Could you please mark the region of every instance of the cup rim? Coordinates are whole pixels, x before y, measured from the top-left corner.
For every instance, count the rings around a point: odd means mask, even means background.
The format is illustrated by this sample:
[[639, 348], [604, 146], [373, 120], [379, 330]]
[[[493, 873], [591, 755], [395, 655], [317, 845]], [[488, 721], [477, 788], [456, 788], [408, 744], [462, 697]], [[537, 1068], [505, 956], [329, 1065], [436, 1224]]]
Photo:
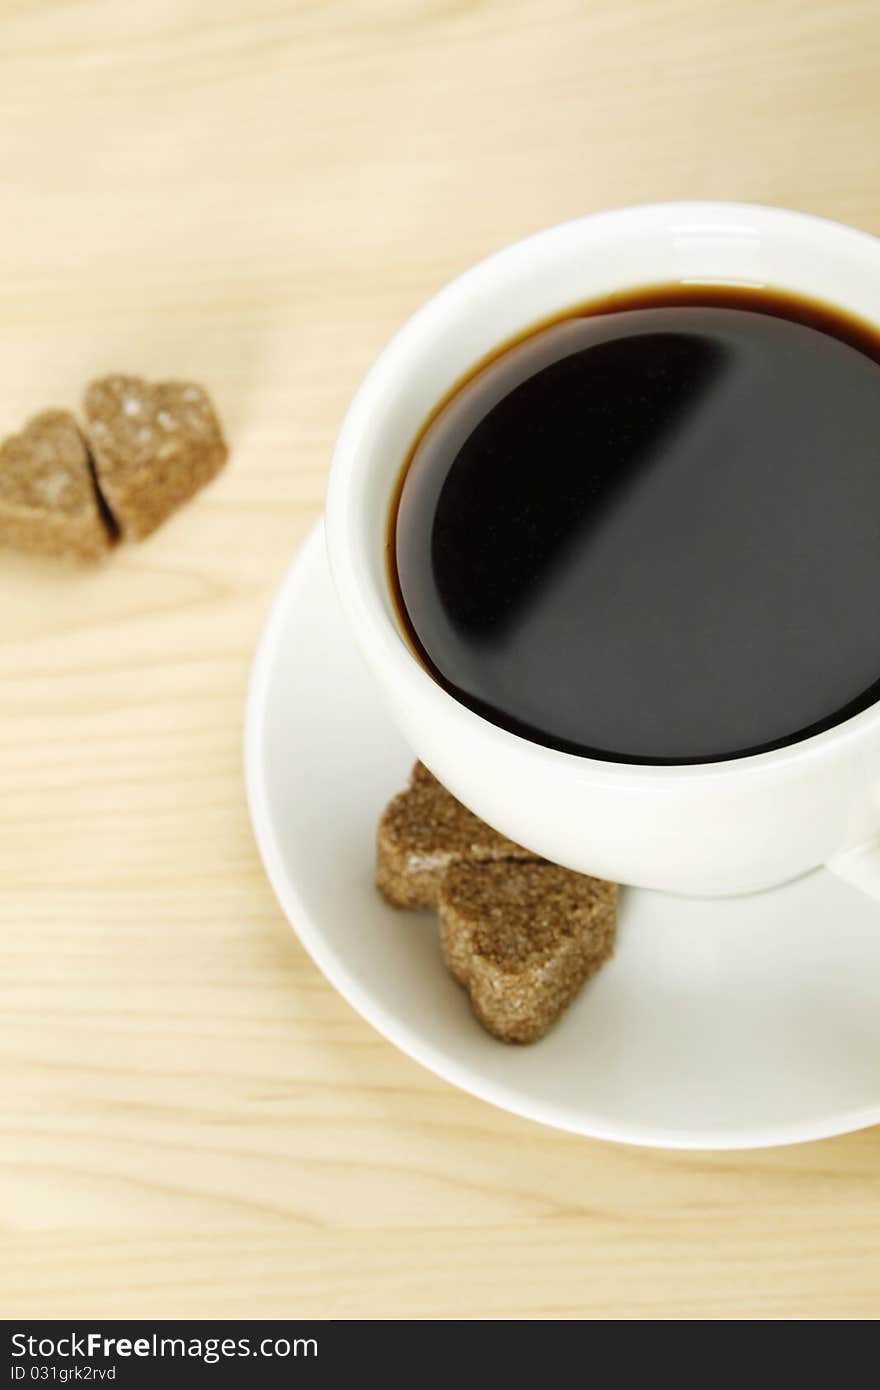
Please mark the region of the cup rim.
[[[779, 207], [728, 201], [672, 201], [631, 205], [589, 214], [540, 230], [485, 257], [438, 290], [397, 330], [364, 377], [345, 415], [333, 453], [326, 502], [326, 539], [333, 582], [368, 664], [394, 667], [394, 679], [405, 699], [427, 707], [438, 720], [450, 717], [503, 752], [552, 766], [585, 780], [635, 784], [688, 783], [774, 773], [800, 761], [822, 759], [880, 726], [880, 701], [826, 730], [770, 750], [699, 763], [644, 764], [610, 760], [553, 749], [513, 733], [479, 715], [443, 689], [422, 666], [376, 590], [366, 552], [359, 543], [349, 492], [365, 468], [360, 442], [373, 423], [394, 409], [407, 379], [407, 361], [434, 338], [453, 327], [457, 314], [472, 306], [474, 291], [488, 278], [516, 278], [534, 256], [552, 254], [555, 246], [583, 232], [612, 235], [626, 225], [661, 230], [675, 217], [719, 229], [747, 220], [753, 229], [790, 236], [796, 228], [812, 239], [833, 240], [839, 250], [875, 271], [880, 270], [880, 238], [832, 220]], [[862, 316], [880, 328], [880, 305]]]

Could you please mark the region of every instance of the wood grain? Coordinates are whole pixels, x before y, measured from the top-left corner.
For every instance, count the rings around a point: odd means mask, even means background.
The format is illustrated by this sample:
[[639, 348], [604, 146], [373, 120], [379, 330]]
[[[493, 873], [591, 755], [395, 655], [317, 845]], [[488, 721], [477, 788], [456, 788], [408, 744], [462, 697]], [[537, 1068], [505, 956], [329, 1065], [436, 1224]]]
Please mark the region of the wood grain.
[[275, 584], [321, 506], [328, 457], [345, 402], [392, 328], [445, 280], [485, 253], [542, 225], [603, 206], [693, 195], [789, 204], [880, 232], [880, 15], [873, 0], [590, 0], [250, 0], [16, 2], [2, 8], [0, 292], [3, 375], [0, 433], [39, 407], [75, 405], [86, 378], [105, 369], [198, 376], [215, 394], [235, 446], [223, 477], [150, 541], [87, 573], [0, 552], [0, 1312], [4, 1315], [577, 1316], [591, 1318], [867, 1318], [880, 1312], [879, 1130], [779, 1152], [708, 1156], [627, 1150], [550, 1133], [458, 1094], [385, 1045], [326, 985], [284, 924], [256, 858], [243, 801], [240, 744], [247, 667]]

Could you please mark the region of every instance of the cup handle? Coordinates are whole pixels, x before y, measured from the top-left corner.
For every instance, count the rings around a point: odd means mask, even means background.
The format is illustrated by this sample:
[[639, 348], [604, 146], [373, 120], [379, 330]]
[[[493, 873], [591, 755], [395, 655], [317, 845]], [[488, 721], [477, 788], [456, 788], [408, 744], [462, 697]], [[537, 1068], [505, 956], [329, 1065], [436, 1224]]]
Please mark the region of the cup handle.
[[880, 832], [874, 838], [858, 846], [837, 852], [828, 861], [826, 867], [834, 874], [871, 897], [880, 900]]

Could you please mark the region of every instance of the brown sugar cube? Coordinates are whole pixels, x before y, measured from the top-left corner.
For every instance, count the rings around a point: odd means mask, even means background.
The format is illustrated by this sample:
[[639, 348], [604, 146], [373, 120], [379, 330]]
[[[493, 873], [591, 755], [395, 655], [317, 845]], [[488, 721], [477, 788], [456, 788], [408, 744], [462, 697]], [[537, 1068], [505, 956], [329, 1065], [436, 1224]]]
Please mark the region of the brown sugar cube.
[[418, 761], [414, 765], [411, 771], [410, 780], [410, 785], [417, 785], [425, 783], [429, 783], [435, 785], [441, 785], [430, 770], [422, 763]]
[[9, 437], [0, 446], [0, 542], [53, 556], [71, 556], [86, 560], [96, 560], [108, 550], [113, 540], [96, 491], [86, 445], [73, 416], [62, 410], [50, 410], [33, 417], [19, 434]]
[[92, 382], [87, 388], [84, 404], [98, 485], [123, 537], [139, 539], [150, 535], [170, 514], [217, 474], [229, 453], [216, 415], [204, 389], [193, 383], [169, 381], [151, 384], [135, 376], [109, 375]]
[[561, 1015], [588, 978], [612, 955], [616, 928], [616, 885], [543, 862], [477, 864], [460, 860], [446, 871], [440, 893], [439, 908], [443, 953], [453, 975], [468, 991], [476, 1017], [491, 1034], [506, 1042], [531, 1043], [542, 1037]]
[[417, 763], [412, 773], [410, 787], [392, 800], [379, 822], [377, 841], [377, 886], [391, 906], [403, 908], [436, 908], [442, 877], [449, 865], [463, 858], [481, 862], [496, 860], [534, 858], [531, 854], [488, 826], [453, 797], [422, 764]]

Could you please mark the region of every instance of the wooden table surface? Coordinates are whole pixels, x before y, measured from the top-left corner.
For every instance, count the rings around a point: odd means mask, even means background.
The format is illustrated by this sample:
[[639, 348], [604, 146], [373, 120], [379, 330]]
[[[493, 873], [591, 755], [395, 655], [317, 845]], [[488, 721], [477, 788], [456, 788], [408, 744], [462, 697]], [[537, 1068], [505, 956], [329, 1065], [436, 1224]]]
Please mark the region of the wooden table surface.
[[325, 983], [284, 922], [259, 864], [245, 811], [241, 759], [243, 702], [250, 661], [275, 585], [320, 510], [333, 438], [352, 390], [387, 336], [428, 295], [478, 257], [544, 225], [599, 208], [643, 200], [708, 196], [786, 204], [880, 232], [880, 11], [865, 0], [250, 0], [154, 0], [140, 7], [107, 0], [18, 0], [0, 9], [2, 434], [43, 405], [75, 405], [85, 379], [105, 369], [198, 377], [214, 392], [234, 448], [226, 474], [152, 539], [90, 572], [0, 552], [0, 1315], [705, 1318], [860, 1318], [880, 1313], [880, 1129], [790, 1150], [712, 1155], [642, 1151], [583, 1141], [502, 1114], [435, 1079], [378, 1037]]

